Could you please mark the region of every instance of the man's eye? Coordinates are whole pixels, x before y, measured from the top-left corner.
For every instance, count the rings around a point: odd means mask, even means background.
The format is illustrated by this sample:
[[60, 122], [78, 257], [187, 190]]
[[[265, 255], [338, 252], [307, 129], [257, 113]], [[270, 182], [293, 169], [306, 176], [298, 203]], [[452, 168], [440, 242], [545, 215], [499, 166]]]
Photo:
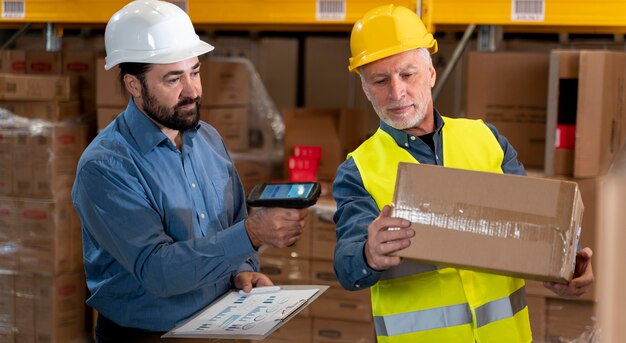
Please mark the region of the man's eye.
[[166, 83], [171, 84], [176, 84], [179, 80], [181, 78], [175, 78], [171, 79], [167, 79], [166, 82]]

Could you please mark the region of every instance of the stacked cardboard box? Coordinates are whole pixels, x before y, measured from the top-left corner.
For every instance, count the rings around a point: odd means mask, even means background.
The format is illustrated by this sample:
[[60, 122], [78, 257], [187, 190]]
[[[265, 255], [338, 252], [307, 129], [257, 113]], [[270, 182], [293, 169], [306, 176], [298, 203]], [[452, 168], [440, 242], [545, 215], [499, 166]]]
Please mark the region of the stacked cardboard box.
[[[320, 198], [317, 204], [310, 208], [302, 239], [290, 247], [281, 249], [271, 248], [263, 250], [261, 254], [262, 272], [270, 276], [275, 283], [327, 285], [331, 287], [306, 309], [297, 316], [295, 323], [289, 322], [281, 330], [267, 338], [272, 342], [301, 342], [310, 343], [333, 342], [345, 343], [352, 342], [376, 342], [372, 319], [370, 294], [368, 290], [353, 292], [343, 290], [336, 279], [332, 264], [335, 242], [335, 225], [332, 218], [336, 208], [334, 201], [328, 198]], [[298, 341], [292, 338], [298, 336]]]
[[[615, 233], [605, 229], [605, 220], [612, 215], [606, 212], [606, 208], [612, 206], [612, 201], [608, 200], [612, 188], [608, 182], [607, 172], [614, 162], [626, 138], [626, 127], [622, 118], [626, 102], [624, 95], [624, 84], [626, 77], [626, 53], [622, 52], [598, 50], [553, 50], [551, 55], [546, 142], [546, 160], [545, 175], [574, 181], [579, 183], [586, 208], [580, 247], [589, 247], [595, 252], [607, 256], [599, 242], [612, 242], [615, 238]], [[548, 325], [559, 325], [559, 330], [548, 329], [548, 335], [553, 337], [558, 333], [563, 333], [563, 337], [584, 338], [597, 336], [596, 328], [603, 326], [602, 318], [596, 323], [595, 311], [603, 294], [600, 289], [613, 287], [610, 283], [612, 275], [605, 266], [610, 265], [607, 259], [602, 261], [594, 257], [594, 272], [596, 281], [591, 290], [579, 300], [548, 307]], [[558, 139], [558, 130], [563, 118], [567, 118], [575, 124], [575, 140], [573, 148], [565, 151], [556, 148]], [[559, 320], [558, 314], [567, 312], [581, 313], [584, 322]], [[559, 312], [554, 310], [563, 307], [563, 311]], [[604, 317], [610, 322], [610, 317]]]
[[88, 103], [89, 95], [93, 100], [93, 91], [87, 92], [93, 69], [93, 54], [87, 53], [65, 56], [59, 52], [26, 51], [21, 53], [3, 53], [2, 58], [8, 55], [11, 59], [1, 65], [19, 66], [15, 56], [23, 56], [25, 68], [22, 72], [16, 67], [2, 70], [17, 73], [1, 75], [0, 107], [9, 110], [0, 123], [0, 242], [3, 257], [0, 266], [2, 277], [2, 296], [0, 336], [3, 342], [86, 342], [85, 307], [85, 283], [82, 274], [82, 248], [79, 222], [70, 199], [70, 193], [78, 160], [87, 143], [88, 135], [85, 119], [89, 111]]
[[84, 300], [85, 296], [84, 279], [82, 273], [65, 274], [58, 276], [50, 276], [28, 273], [13, 274], [0, 274], [0, 301], [2, 314], [0, 324], [0, 341], [5, 342], [64, 342], [79, 343], [86, 342], [85, 335], [85, 313]]
[[[520, 135], [527, 137], [527, 142], [539, 142], [542, 134], [519, 125], [510, 136], [507, 130], [509, 124], [492, 121], [500, 131], [513, 143], [526, 167], [540, 168], [545, 176], [578, 182], [585, 208], [579, 247], [589, 247], [598, 252], [598, 242], [603, 240], [601, 211], [609, 204], [604, 200], [607, 192], [606, 175], [626, 137], [626, 129], [621, 118], [626, 104], [624, 98], [624, 80], [626, 73], [626, 53], [617, 51], [597, 50], [554, 50], [547, 54], [540, 55], [525, 53], [474, 53], [470, 55], [470, 68], [468, 72], [468, 115], [477, 108], [489, 114], [507, 113], [502, 109], [510, 109], [509, 118], [517, 122], [539, 117], [524, 109], [520, 104], [525, 101], [530, 109], [540, 110], [545, 108], [545, 121], [536, 124], [545, 126], [545, 149], [542, 154], [538, 149], [532, 155], [538, 161], [530, 163], [524, 153], [528, 144], [514, 140]], [[564, 313], [555, 310], [550, 304], [557, 296], [535, 281], [528, 281], [527, 291], [531, 296], [542, 297], [546, 305], [543, 325], [547, 327], [545, 336], [535, 338], [556, 340], [559, 333], [567, 333], [564, 337], [581, 337], [595, 331], [586, 326], [594, 323], [593, 309], [599, 296], [598, 287], [607, 276], [597, 261], [593, 263], [597, 283], [580, 299], [564, 301], [563, 308], [588, 307], [585, 323], [573, 321], [561, 321], [552, 317]], [[498, 88], [507, 92], [484, 92], [485, 88], [476, 88], [476, 84], [499, 83], [505, 78], [507, 83]], [[550, 328], [567, 323], [571, 326], [567, 330]], [[486, 78], [484, 72], [492, 73], [495, 65], [498, 71], [490, 78]], [[484, 101], [479, 93], [488, 93], [492, 100]], [[526, 86], [511, 92], [511, 87], [521, 83]], [[535, 94], [539, 88], [546, 92], [542, 101], [541, 94]], [[513, 94], [516, 99], [509, 98], [501, 93]], [[567, 129], [573, 130], [568, 141]], [[538, 163], [540, 158], [544, 159], [543, 164]], [[525, 73], [518, 73], [522, 68]], [[491, 121], [488, 115], [485, 120]]]
[[517, 151], [519, 160], [528, 168], [543, 168], [544, 160], [546, 124], [546, 101], [549, 59], [548, 53], [486, 52], [471, 52], [469, 58], [467, 89], [467, 118], [481, 119], [496, 126], [500, 134], [504, 135]]
[[124, 88], [122, 88], [118, 79], [118, 72], [116, 68], [108, 71], [104, 69], [105, 59], [101, 57], [96, 60], [95, 68], [96, 70], [96, 92], [95, 100], [97, 108], [97, 125], [98, 131], [105, 127], [120, 113], [126, 108], [129, 99], [129, 95]]

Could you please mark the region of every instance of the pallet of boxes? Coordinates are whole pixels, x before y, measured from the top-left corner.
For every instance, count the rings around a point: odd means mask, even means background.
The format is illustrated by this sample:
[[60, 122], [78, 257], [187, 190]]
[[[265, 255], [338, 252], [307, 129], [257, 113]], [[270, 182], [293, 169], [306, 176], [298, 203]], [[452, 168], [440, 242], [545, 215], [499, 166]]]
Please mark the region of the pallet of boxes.
[[[626, 77], [626, 53], [618, 51], [584, 50], [553, 50], [542, 53], [482, 52], [470, 54], [468, 74], [468, 116], [483, 119], [494, 124], [501, 134], [505, 135], [517, 150], [520, 161], [543, 177], [577, 182], [585, 207], [579, 246], [591, 248], [594, 252], [602, 254], [598, 242], [611, 239], [603, 228], [602, 211], [611, 204], [605, 203], [607, 172], [626, 139], [626, 123], [623, 119], [625, 107], [624, 88]], [[535, 281], [527, 281], [528, 304], [534, 339], [538, 342], [573, 340], [591, 341], [599, 336], [602, 325], [596, 319], [599, 286], [605, 284], [604, 264], [594, 255], [592, 262], [596, 281], [589, 292], [576, 299], [562, 299]], [[515, 80], [512, 89], [510, 80]]]
[[70, 193], [78, 160], [87, 143], [87, 126], [78, 118], [89, 110], [82, 99], [87, 99], [78, 88], [89, 89], [86, 85], [93, 80], [94, 54], [79, 54], [71, 56], [58, 52], [8, 50], [1, 53], [0, 96], [0, 255], [0, 342], [87, 342], [87, 335], [84, 275], [82, 261], [81, 228], [70, 198]]

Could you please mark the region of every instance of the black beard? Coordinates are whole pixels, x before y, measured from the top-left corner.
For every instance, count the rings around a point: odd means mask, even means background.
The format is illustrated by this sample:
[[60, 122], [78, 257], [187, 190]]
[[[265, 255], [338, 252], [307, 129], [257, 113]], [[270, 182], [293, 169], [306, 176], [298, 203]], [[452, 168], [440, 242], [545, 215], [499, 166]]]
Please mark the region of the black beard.
[[[180, 100], [174, 108], [170, 108], [160, 105], [155, 97], [154, 97], [147, 91], [147, 87], [142, 87], [143, 109], [146, 114], [153, 120], [164, 127], [175, 130], [184, 131], [194, 128], [198, 125], [200, 118], [199, 112], [200, 110], [200, 97], [194, 98], [185, 98]], [[193, 103], [197, 104], [194, 110], [182, 111], [180, 107]]]

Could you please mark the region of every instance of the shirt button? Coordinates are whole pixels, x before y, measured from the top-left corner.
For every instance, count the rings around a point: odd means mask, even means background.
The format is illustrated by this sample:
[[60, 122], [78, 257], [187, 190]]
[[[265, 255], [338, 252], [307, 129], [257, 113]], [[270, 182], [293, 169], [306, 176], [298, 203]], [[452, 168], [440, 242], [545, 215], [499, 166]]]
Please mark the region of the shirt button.
[[409, 143], [407, 142], [408, 143], [404, 143], [405, 148], [406, 147], [409, 147]]
[[359, 284], [355, 284], [356, 289], [357, 288], [360, 288], [360, 285]]
[[200, 216], [201, 219], [204, 219], [205, 218], [205, 214], [203, 213], [201, 213]]
[[367, 270], [366, 269], [362, 269], [362, 272], [365, 276], [367, 274]]
[[415, 136], [411, 136], [410, 139], [413, 141], [415, 141], [416, 137]]
[[192, 183], [191, 186], [192, 188], [196, 188], [196, 184], [194, 183]]

